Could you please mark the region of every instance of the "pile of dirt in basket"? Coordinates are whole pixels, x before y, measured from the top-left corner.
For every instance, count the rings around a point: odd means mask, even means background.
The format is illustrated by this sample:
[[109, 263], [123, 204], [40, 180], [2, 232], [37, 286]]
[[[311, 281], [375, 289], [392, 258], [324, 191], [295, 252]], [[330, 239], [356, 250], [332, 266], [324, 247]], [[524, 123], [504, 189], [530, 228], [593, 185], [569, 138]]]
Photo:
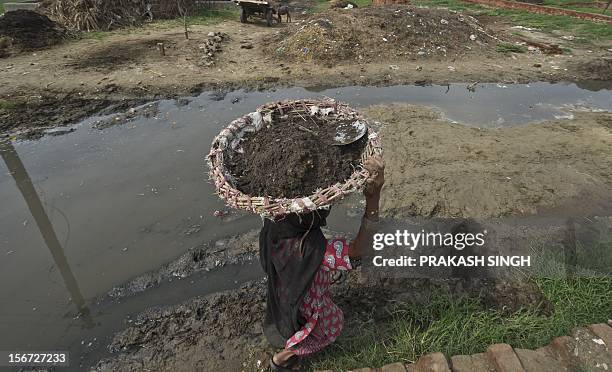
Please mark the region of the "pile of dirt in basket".
[[474, 18], [468, 15], [447, 10], [420, 8], [405, 6], [378, 6], [355, 9], [330, 9], [298, 24], [292, 26], [274, 36], [269, 45], [269, 51], [281, 59], [312, 61], [325, 64], [337, 61], [357, 61], [368, 62], [374, 60], [435, 58], [455, 57], [470, 53], [480, 53], [493, 50], [498, 41], [492, 32], [488, 31]]
[[315, 117], [304, 120], [300, 118], [276, 124], [247, 135], [243, 144], [243, 152], [234, 152], [229, 154], [229, 171], [237, 179], [237, 189], [251, 196], [291, 197], [308, 196], [318, 189], [323, 189], [349, 178], [358, 164], [367, 141], [367, 135], [352, 144], [340, 146], [332, 145], [336, 126], [330, 125]]
[[11, 47], [21, 51], [34, 50], [54, 45], [63, 41], [68, 35], [67, 31], [56, 23], [43, 14], [28, 10], [18, 10], [5, 13], [0, 19], [0, 49], [7, 49]]

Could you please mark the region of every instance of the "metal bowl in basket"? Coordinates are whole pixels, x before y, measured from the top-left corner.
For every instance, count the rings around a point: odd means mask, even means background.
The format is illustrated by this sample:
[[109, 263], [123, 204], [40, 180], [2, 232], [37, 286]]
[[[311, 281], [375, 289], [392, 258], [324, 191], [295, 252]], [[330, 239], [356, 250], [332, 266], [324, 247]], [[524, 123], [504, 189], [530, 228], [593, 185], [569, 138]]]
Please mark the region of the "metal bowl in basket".
[[[256, 111], [243, 116], [231, 122], [213, 141], [211, 150], [208, 156], [209, 174], [216, 187], [216, 192], [230, 207], [247, 210], [265, 217], [276, 217], [291, 213], [304, 213], [323, 208], [327, 208], [347, 195], [362, 189], [370, 173], [363, 166], [364, 160], [374, 155], [382, 155], [382, 149], [377, 135], [357, 111], [342, 103], [329, 99], [324, 100], [298, 100], [269, 103], [259, 107]], [[273, 118], [283, 117], [293, 115], [302, 117], [318, 115], [326, 117], [359, 120], [365, 122], [368, 128], [367, 133], [367, 142], [361, 156], [361, 160], [359, 165], [348, 179], [315, 191], [312, 195], [292, 198], [274, 198], [267, 196], [258, 196], [248, 195], [237, 189], [235, 180], [224, 162], [225, 152], [236, 150], [245, 134], [255, 132], [269, 125], [275, 125]]]

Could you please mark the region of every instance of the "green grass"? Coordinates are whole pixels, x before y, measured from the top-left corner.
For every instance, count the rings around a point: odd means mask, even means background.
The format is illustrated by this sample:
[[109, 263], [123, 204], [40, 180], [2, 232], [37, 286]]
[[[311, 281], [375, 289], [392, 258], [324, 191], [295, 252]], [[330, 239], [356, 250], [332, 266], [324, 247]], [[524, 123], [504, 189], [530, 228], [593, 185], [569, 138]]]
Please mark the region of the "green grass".
[[528, 50], [525, 46], [508, 43], [499, 43], [496, 47], [496, 51], [502, 53], [508, 53], [512, 52], [517, 53], [524, 53]]
[[[144, 27], [129, 27], [111, 31], [100, 31], [84, 32], [80, 35], [82, 39], [87, 39], [102, 40], [114, 34], [123, 33], [123, 34], [135, 32], [146, 32], [148, 26], [149, 27], [160, 29], [167, 29], [179, 27], [183, 27], [183, 18], [177, 18], [176, 19], [164, 20], [157, 20]], [[228, 19], [233, 19], [237, 20], [239, 16], [238, 9], [224, 10], [203, 10], [192, 16], [187, 17], [187, 21], [188, 27], [202, 25], [204, 26], [216, 24]]]
[[16, 105], [12, 102], [6, 100], [0, 99], [0, 110], [8, 110], [14, 108]]
[[[543, 5], [573, 10], [600, 14], [603, 9], [591, 7], [588, 6], [589, 3], [595, 2], [595, 0], [545, 0]], [[585, 5], [581, 6], [575, 3], [582, 3]]]
[[0, 14], [4, 12], [4, 3], [9, 1], [5, 0], [0, 0]]
[[[530, 13], [526, 11], [485, 7], [480, 5], [462, 2], [459, 0], [416, 0], [412, 3], [416, 5], [436, 7], [444, 7], [455, 10], [471, 10], [485, 15], [506, 17], [518, 25], [539, 29], [543, 31], [550, 32], [556, 30], [590, 41], [597, 41], [612, 40], [612, 27], [607, 24], [597, 23], [578, 19], [567, 16], [558, 16]], [[552, 1], [566, 1], [564, 0], [549, 0]]]
[[[212, 10], [203, 10], [194, 15], [187, 17], [188, 26], [201, 25], [207, 26], [216, 24], [228, 19], [238, 20], [239, 14], [237, 6], [236, 9], [228, 10], [230, 9]], [[175, 18], [177, 19], [154, 21], [152, 26], [171, 27], [183, 26], [183, 18]]]
[[[315, 5], [307, 11], [310, 13], [317, 13], [321, 12], [330, 8], [330, 1], [328, 0], [315, 0]], [[352, 2], [360, 8], [370, 6], [372, 5], [372, 0], [349, 0]]]
[[583, 278], [574, 280], [560, 279], [538, 279], [537, 283], [544, 294], [554, 306], [554, 312], [549, 318], [530, 309], [507, 316], [495, 310], [485, 309], [475, 298], [454, 298], [444, 293], [432, 293], [428, 299], [412, 305], [398, 304], [392, 312], [390, 319], [383, 323], [368, 323], [356, 330], [351, 331], [357, 337], [341, 338], [312, 363], [315, 369], [345, 370], [367, 366], [376, 367], [399, 361], [413, 362], [426, 353], [440, 351], [449, 356], [483, 352], [489, 344], [503, 342], [519, 348], [535, 348], [548, 344], [553, 337], [569, 334], [573, 327], [594, 323], [605, 322], [612, 313], [611, 278]]

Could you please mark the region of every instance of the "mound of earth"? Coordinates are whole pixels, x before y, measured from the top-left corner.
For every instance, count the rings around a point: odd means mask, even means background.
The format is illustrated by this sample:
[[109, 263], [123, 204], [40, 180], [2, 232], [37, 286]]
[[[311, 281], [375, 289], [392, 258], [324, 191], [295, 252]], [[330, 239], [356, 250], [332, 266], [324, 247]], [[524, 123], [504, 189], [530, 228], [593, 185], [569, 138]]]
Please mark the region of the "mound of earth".
[[330, 9], [300, 24], [295, 25], [276, 35], [270, 44], [269, 51], [281, 59], [312, 61], [325, 64], [337, 61], [356, 61], [387, 60], [397, 58], [411, 58], [454, 57], [469, 53], [480, 53], [493, 50], [498, 41], [492, 33], [487, 31], [474, 17], [446, 10], [420, 8], [405, 6], [377, 6], [357, 9]]
[[[318, 189], [322, 189], [349, 178], [358, 164], [367, 141], [367, 135], [352, 144], [340, 146], [330, 145], [335, 132], [335, 126], [324, 124], [320, 118], [313, 117], [307, 121], [301, 119], [276, 124], [246, 136], [242, 153], [236, 152], [229, 156], [229, 172], [236, 177], [238, 189], [249, 195], [260, 196], [284, 197], [288, 198], [311, 195]], [[330, 133], [328, 129], [333, 127], [334, 134]]]
[[3, 39], [5, 48], [8, 48], [9, 44], [21, 51], [34, 50], [54, 45], [59, 43], [67, 37], [67, 31], [56, 23], [43, 14], [28, 10], [18, 10], [5, 13], [0, 19], [0, 39]]

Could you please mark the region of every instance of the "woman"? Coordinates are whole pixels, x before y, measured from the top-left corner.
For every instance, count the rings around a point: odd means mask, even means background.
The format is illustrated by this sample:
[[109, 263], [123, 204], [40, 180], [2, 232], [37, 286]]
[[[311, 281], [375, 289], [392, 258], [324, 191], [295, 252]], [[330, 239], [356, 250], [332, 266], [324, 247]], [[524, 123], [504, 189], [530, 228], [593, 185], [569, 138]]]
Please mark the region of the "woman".
[[340, 334], [343, 324], [343, 313], [331, 300], [329, 289], [332, 271], [346, 271], [351, 269], [351, 259], [357, 259], [367, 248], [370, 223], [378, 221], [378, 213], [380, 193], [384, 180], [384, 164], [381, 157], [375, 156], [367, 160], [364, 165], [371, 175], [367, 181], [364, 193], [366, 200], [365, 212], [357, 237], [348, 245], [345, 239], [325, 239], [320, 227], [325, 225], [329, 210], [319, 210], [305, 214], [291, 214], [277, 220], [265, 219], [260, 235], [260, 261], [268, 277], [266, 317], [264, 323], [264, 333], [272, 345], [284, 349], [271, 358], [270, 365], [274, 371], [290, 371], [295, 369], [300, 358], [313, 354], [334, 341]]

